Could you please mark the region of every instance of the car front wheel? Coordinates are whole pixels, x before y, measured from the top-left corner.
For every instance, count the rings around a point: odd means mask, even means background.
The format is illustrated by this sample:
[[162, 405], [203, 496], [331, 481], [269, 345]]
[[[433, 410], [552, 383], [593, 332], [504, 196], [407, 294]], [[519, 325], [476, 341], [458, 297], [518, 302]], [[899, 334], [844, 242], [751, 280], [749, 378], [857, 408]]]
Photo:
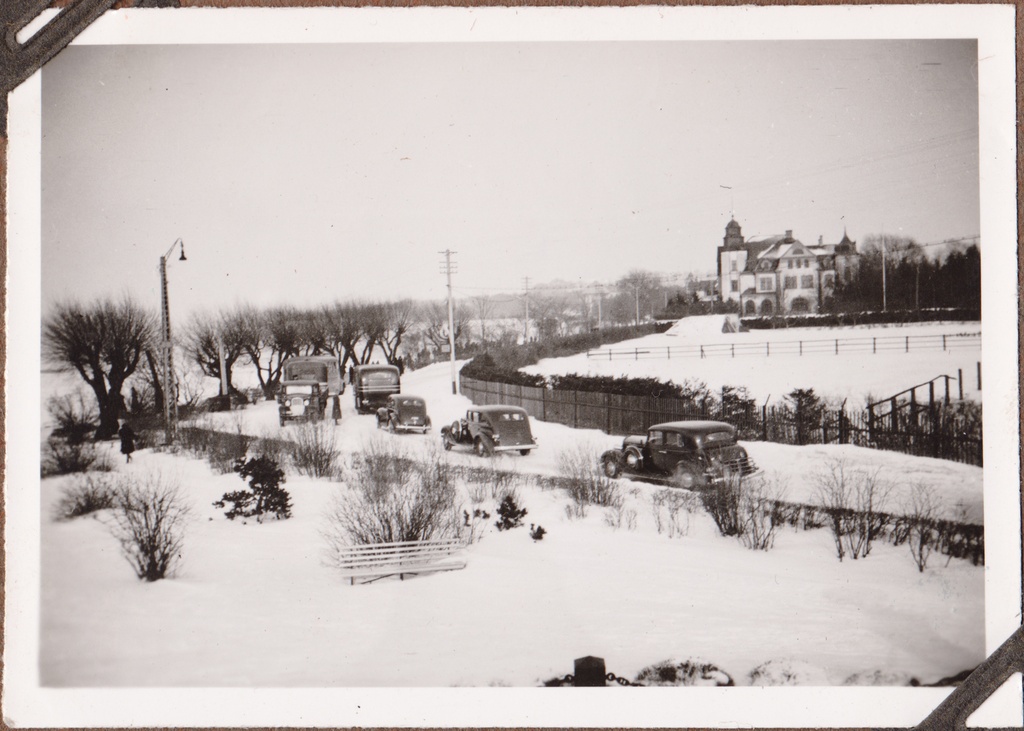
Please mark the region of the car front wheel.
[[481, 436], [476, 438], [474, 445], [476, 454], [481, 457], [488, 457], [492, 455], [493, 451], [493, 444], [489, 438]]
[[680, 465], [676, 469], [673, 474], [672, 482], [674, 486], [689, 490], [693, 490], [699, 486], [700, 480], [695, 471], [685, 466]]
[[607, 457], [603, 460], [602, 465], [603, 471], [606, 476], [612, 479], [618, 478], [622, 471], [621, 465], [618, 459], [611, 457]]

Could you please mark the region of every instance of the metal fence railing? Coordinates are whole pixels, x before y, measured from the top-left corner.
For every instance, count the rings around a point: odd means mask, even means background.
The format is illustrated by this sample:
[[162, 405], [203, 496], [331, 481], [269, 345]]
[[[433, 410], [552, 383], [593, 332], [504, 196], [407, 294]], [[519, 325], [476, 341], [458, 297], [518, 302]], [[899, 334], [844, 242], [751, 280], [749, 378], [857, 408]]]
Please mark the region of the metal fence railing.
[[657, 359], [731, 357], [756, 356], [761, 357], [830, 354], [834, 355], [917, 351], [926, 350], [948, 351], [972, 349], [981, 350], [981, 333], [946, 334], [870, 336], [726, 343], [636, 346], [632, 348], [602, 348], [587, 351], [587, 358], [608, 360], [623, 359]]

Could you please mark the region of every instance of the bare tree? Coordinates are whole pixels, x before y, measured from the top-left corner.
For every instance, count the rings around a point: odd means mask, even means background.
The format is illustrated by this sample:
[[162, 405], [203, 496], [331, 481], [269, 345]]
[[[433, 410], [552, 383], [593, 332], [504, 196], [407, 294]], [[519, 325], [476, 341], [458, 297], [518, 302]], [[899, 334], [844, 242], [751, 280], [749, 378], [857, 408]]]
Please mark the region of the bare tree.
[[473, 312], [479, 322], [481, 343], [487, 343], [487, 322], [491, 317], [493, 313], [493, 302], [490, 296], [486, 295], [480, 295], [472, 298]]
[[111, 438], [118, 431], [118, 418], [126, 410], [122, 390], [126, 380], [135, 372], [145, 351], [154, 338], [154, 317], [128, 297], [116, 302], [107, 298], [88, 305], [72, 302], [59, 303], [44, 321], [42, 335], [42, 353], [45, 361], [63, 370], [77, 372], [90, 387], [96, 396], [100, 422], [96, 432], [97, 439]]
[[398, 365], [398, 351], [405, 337], [415, 322], [415, 306], [411, 300], [406, 299], [395, 302], [391, 302], [384, 305], [384, 326], [378, 339], [378, 344], [383, 350], [388, 363]]
[[[447, 306], [446, 301], [426, 303], [421, 312], [425, 325], [425, 336], [437, 350], [443, 350], [449, 345], [449, 332]], [[456, 301], [453, 314], [454, 328], [454, 339], [457, 346], [465, 331], [465, 318], [461, 308]]]
[[277, 307], [263, 313], [250, 305], [239, 312], [239, 328], [242, 345], [246, 354], [256, 370], [260, 386], [267, 398], [272, 397], [280, 384], [282, 365], [287, 358], [300, 353], [304, 345], [301, 326], [297, 311], [291, 308]]
[[[237, 392], [232, 382], [233, 369], [237, 362], [245, 357], [246, 352], [241, 329], [238, 322], [239, 316], [234, 312], [223, 312], [215, 316], [206, 313], [194, 316], [184, 330], [184, 347], [190, 359], [196, 363], [205, 375], [220, 380], [221, 376], [221, 345], [223, 348], [225, 378], [228, 394]], [[223, 383], [219, 392], [224, 396]]]
[[638, 325], [645, 316], [651, 314], [654, 304], [658, 302], [662, 283], [660, 276], [649, 271], [638, 269], [632, 269], [617, 282], [617, 287], [622, 294], [630, 296], [634, 310], [634, 322]]
[[325, 350], [339, 358], [343, 372], [350, 363], [360, 363], [356, 350], [358, 344], [364, 335], [364, 324], [360, 315], [360, 307], [354, 304], [337, 302], [323, 308], [314, 316], [323, 337]]
[[572, 319], [570, 314], [569, 299], [565, 294], [548, 294], [535, 297], [531, 311], [532, 318], [536, 324], [540, 339], [548, 339], [566, 334], [568, 329], [568, 322]]

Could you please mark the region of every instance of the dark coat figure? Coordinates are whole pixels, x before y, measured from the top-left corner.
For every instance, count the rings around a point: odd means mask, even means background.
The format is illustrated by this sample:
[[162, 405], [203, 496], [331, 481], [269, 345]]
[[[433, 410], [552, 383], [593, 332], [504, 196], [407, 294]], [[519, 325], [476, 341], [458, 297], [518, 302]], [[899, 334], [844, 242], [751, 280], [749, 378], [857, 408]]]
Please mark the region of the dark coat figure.
[[332, 418], [336, 426], [342, 417], [341, 412], [340, 400], [339, 396], [334, 396], [332, 399]]
[[131, 462], [131, 456], [135, 449], [135, 433], [126, 421], [120, 428], [118, 432], [121, 443], [121, 453], [126, 455], [126, 462]]

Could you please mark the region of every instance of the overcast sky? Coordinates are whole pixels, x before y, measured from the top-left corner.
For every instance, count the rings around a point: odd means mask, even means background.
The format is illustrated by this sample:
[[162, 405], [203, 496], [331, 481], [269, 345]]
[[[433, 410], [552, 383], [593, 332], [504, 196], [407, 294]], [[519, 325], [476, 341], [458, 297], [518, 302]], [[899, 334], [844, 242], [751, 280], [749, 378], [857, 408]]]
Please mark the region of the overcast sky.
[[456, 296], [522, 289], [524, 276], [532, 281], [611, 282], [635, 266], [663, 272], [711, 271], [731, 210], [747, 236], [792, 232], [806, 243], [879, 233], [908, 235], [923, 243], [979, 234], [977, 46], [974, 40], [343, 44], [252, 46], [70, 46], [43, 69], [42, 311], [57, 298], [130, 292], [156, 307], [159, 294], [158, 259], [179, 236], [189, 259], [169, 267], [174, 316], [241, 302], [311, 304], [351, 298], [444, 297], [439, 250], [457, 250]]

